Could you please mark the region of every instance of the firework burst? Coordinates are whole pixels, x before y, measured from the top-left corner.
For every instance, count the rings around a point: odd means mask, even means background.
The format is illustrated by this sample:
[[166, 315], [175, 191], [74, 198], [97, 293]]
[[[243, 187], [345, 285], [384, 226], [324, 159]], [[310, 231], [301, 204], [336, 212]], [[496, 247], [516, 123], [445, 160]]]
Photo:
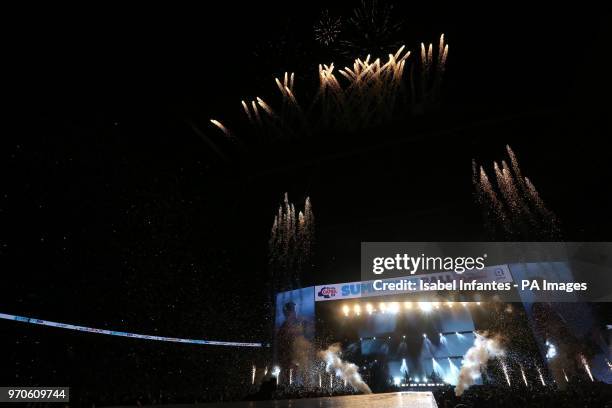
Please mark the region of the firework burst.
[[398, 48], [401, 44], [401, 34], [404, 23], [396, 18], [393, 5], [375, 0], [368, 1], [362, 0], [359, 6], [354, 9], [351, 14], [346, 23], [346, 28], [341, 43], [345, 52], [355, 52], [359, 53], [364, 51], [380, 53], [385, 53]]
[[[332, 132], [352, 133], [388, 123], [400, 113], [422, 113], [429, 106], [435, 106], [449, 49], [442, 34], [438, 43], [439, 50], [435, 54], [431, 44], [422, 61], [412, 64], [410, 70], [411, 52], [404, 46], [398, 47], [384, 59], [371, 57], [356, 58], [351, 65], [338, 69], [334, 63], [318, 65], [318, 85], [309, 91], [307, 86], [299, 87], [307, 90], [297, 93], [295, 72], [286, 72], [273, 80], [278, 95], [262, 97], [258, 96], [240, 101], [240, 107], [248, 127], [248, 132], [260, 135], [253, 140], [276, 141]], [[210, 123], [233, 141], [239, 140], [230, 129], [215, 118]], [[420, 86], [415, 86], [415, 77], [421, 77]]]
[[314, 28], [314, 32], [315, 40], [320, 44], [324, 46], [329, 46], [336, 43], [337, 39], [341, 32], [342, 23], [340, 18], [335, 18], [330, 16], [328, 10], [324, 10]]

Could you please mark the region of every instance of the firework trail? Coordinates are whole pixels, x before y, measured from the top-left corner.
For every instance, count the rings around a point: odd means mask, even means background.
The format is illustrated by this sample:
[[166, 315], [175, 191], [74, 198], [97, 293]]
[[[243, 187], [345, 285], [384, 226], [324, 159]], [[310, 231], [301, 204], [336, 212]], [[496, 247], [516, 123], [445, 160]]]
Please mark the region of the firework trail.
[[500, 226], [508, 238], [529, 238], [534, 231], [539, 238], [548, 239], [557, 239], [561, 236], [556, 217], [546, 206], [533, 185], [529, 179], [523, 176], [514, 152], [508, 144], [506, 148], [510, 161], [510, 166], [503, 159], [500, 166], [497, 162], [493, 162], [493, 168], [495, 175], [496, 187], [492, 185], [483, 167], [480, 167], [480, 178], [476, 172], [477, 163], [472, 160], [472, 183], [475, 189], [474, 194], [475, 200], [486, 212], [485, 223], [492, 230], [494, 225]]
[[224, 133], [226, 136], [231, 137], [231, 133], [229, 131], [226, 126], [225, 126], [219, 121], [214, 119], [210, 119], [210, 122]]
[[495, 224], [487, 220], [497, 220], [499, 225], [501, 225], [504, 231], [508, 234], [511, 232], [511, 226], [507, 221], [508, 217], [486, 173], [482, 165], [480, 168], [480, 179], [477, 185], [478, 189], [478, 196], [481, 200], [480, 203], [486, 210], [487, 217], [485, 217], [490, 226]]
[[368, 385], [363, 380], [358, 371], [358, 368], [355, 364], [343, 361], [340, 356], [341, 354], [341, 348], [339, 344], [335, 343], [330, 346], [325, 350], [319, 352], [319, 356], [326, 364], [325, 370], [332, 375], [330, 375], [330, 387], [332, 384], [334, 374], [348, 382], [356, 391], [360, 391], [365, 394], [371, 394], [372, 392]]
[[463, 359], [461, 368], [459, 373], [457, 385], [455, 389], [456, 396], [461, 396], [465, 390], [474, 384], [475, 380], [481, 376], [481, 372], [490, 358], [499, 357], [504, 356], [504, 351], [501, 347], [497, 338], [488, 338], [484, 335], [479, 334], [475, 334], [475, 339], [474, 344], [466, 353]]

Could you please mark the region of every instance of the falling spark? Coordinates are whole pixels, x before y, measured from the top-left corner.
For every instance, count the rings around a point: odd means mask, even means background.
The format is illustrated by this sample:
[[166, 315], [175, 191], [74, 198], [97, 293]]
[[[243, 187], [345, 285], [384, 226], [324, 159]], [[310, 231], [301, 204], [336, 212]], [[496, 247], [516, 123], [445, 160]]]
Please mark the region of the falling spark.
[[293, 379], [293, 370], [291, 367], [289, 370], [289, 385], [292, 385]]
[[253, 365], [252, 370], [252, 385], [255, 384], [256, 371], [256, 367], [257, 366]]
[[569, 380], [567, 375], [564, 369], [562, 369], [562, 370], [564, 377], [565, 380], [568, 384], [569, 382]]
[[319, 388], [322, 388], [322, 377], [320, 371], [318, 374], [318, 378]]
[[522, 365], [520, 367], [521, 375], [526, 387], [528, 387], [528, 382], [523, 368]]
[[511, 386], [510, 378], [508, 372], [508, 370], [506, 364], [500, 358], [500, 363], [508, 386]]
[[585, 357], [583, 356], [581, 356], [581, 361], [591, 381], [594, 382], [594, 379], [591, 372], [590, 367]]
[[541, 370], [539, 366], [536, 366], [536, 369], [538, 373], [539, 378], [541, 382], [542, 386], [545, 386], [546, 384], [542, 374]]

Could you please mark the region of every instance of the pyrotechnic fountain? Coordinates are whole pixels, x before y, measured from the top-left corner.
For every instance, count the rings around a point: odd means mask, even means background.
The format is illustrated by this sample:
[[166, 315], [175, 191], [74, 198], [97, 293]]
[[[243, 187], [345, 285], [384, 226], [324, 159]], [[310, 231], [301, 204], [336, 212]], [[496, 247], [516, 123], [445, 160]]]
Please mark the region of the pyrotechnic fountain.
[[310, 198], [306, 198], [303, 211], [297, 213], [294, 204], [289, 202], [288, 194], [285, 193], [283, 204], [279, 206], [277, 214], [274, 219], [269, 242], [269, 263], [276, 291], [299, 287], [301, 271], [306, 264], [311, 254], [314, 235], [314, 215]]
[[496, 225], [507, 238], [533, 238], [534, 231], [537, 238], [556, 239], [560, 238], [560, 232], [557, 218], [546, 206], [540, 197], [535, 187], [527, 177], [523, 177], [515, 154], [507, 144], [506, 149], [510, 159], [511, 167], [503, 160], [500, 167], [496, 161], [493, 165], [499, 195], [490, 181], [486, 172], [482, 166], [478, 167], [476, 161], [472, 160], [472, 179], [475, 191], [475, 199], [484, 209], [487, 226], [492, 229], [493, 234]]
[[504, 351], [501, 347], [498, 339], [492, 338], [488, 338], [484, 335], [479, 334], [475, 334], [475, 339], [474, 344], [466, 353], [463, 359], [457, 385], [455, 389], [455, 394], [460, 397], [466, 389], [473, 385], [476, 379], [480, 378], [482, 370], [490, 358], [499, 357], [504, 356]]
[[334, 375], [345, 380], [356, 390], [368, 394], [372, 393], [369, 387], [364, 381], [359, 373], [358, 368], [355, 364], [343, 361], [340, 356], [341, 354], [341, 349], [338, 343], [330, 345], [326, 350], [319, 352], [319, 357], [325, 361], [326, 365], [326, 371], [331, 374], [330, 377], [330, 388], [333, 383], [333, 375]]

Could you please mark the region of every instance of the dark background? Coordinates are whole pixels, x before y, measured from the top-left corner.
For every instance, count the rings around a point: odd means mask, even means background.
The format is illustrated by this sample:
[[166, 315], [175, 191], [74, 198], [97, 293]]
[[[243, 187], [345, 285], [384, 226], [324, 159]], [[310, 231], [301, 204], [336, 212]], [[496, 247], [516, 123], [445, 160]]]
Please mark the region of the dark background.
[[[351, 62], [314, 44], [312, 27], [327, 3], [246, 4], [242, 2], [214, 8], [171, 10], [149, 6], [135, 10], [107, 7], [92, 9], [15, 10], [8, 14], [3, 60], [3, 95], [7, 105], [0, 163], [0, 268], [3, 274], [0, 312], [103, 328], [169, 336], [241, 341], [268, 340], [265, 317], [267, 240], [274, 214], [284, 192], [301, 208], [306, 195], [312, 199], [316, 221], [315, 258], [305, 283], [327, 283], [358, 279], [360, 241], [474, 241], [488, 239], [471, 188], [470, 161], [474, 158], [489, 168], [503, 157], [508, 142], [517, 154], [523, 171], [535, 184], [544, 200], [562, 221], [564, 240], [610, 240], [610, 84], [609, 15], [600, 9], [537, 9], [516, 4], [500, 10], [436, 8], [396, 3], [394, 15], [404, 22], [402, 35], [413, 54], [421, 41], [436, 43], [440, 33], [445, 32], [450, 49], [440, 111], [411, 120], [408, 126], [375, 129], [353, 137], [295, 141], [278, 146], [253, 146], [238, 155], [222, 144], [225, 160], [214, 153], [190, 125], [217, 138], [207, 119], [219, 118], [230, 123], [240, 114], [240, 99], [275, 92], [272, 79], [287, 70], [297, 72], [299, 81], [308, 82], [320, 62]], [[227, 376], [247, 381], [254, 356], [251, 352], [169, 344], [152, 345], [133, 340], [67, 332], [0, 321], [0, 336], [12, 358], [2, 371], [9, 383], [23, 385], [69, 385], [96, 395], [109, 391], [103, 379], [114, 375], [118, 384], [132, 383], [137, 393], [145, 386], [214, 399], [226, 390]], [[346, 16], [355, 5], [335, 5], [329, 12]]]

